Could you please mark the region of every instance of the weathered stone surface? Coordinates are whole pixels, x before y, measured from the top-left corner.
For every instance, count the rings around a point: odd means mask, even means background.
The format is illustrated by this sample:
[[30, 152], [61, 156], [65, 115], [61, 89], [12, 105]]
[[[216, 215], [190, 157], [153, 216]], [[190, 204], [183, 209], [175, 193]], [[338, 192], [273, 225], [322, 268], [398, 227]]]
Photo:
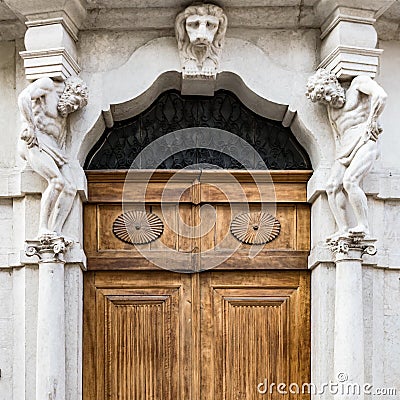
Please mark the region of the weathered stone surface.
[[42, 196], [38, 238], [44, 235], [60, 235], [66, 219], [71, 210], [77, 189], [74, 183], [74, 171], [65, 152], [67, 136], [69, 132], [67, 122], [68, 115], [85, 106], [88, 101], [88, 91], [85, 83], [77, 77], [69, 77], [65, 83], [58, 84], [48, 77], [38, 79], [22, 91], [17, 99], [23, 122], [22, 130], [20, 135], [19, 150], [21, 157], [26, 160], [33, 170], [46, 179], [48, 185]]
[[[71, 139], [65, 144], [68, 157], [83, 159], [105, 129], [107, 118], [123, 119], [142, 111], [162, 92], [171, 88], [181, 89], [181, 69], [174, 31], [175, 16], [189, 4], [180, 0], [154, 0], [151, 5], [145, 0], [90, 0], [84, 3], [90, 11], [86, 12], [74, 1], [65, 3], [67, 14], [56, 10], [59, 1], [42, 0], [38, 2], [9, 0], [15, 11], [0, 3], [0, 198], [0, 215], [2, 223], [0, 230], [0, 307], [7, 317], [0, 316], [0, 366], [2, 370], [0, 392], [7, 399], [35, 400], [38, 275], [37, 259], [20, 256], [26, 239], [34, 239], [39, 221], [40, 200], [47, 183], [31, 170], [25, 169], [15, 150], [20, 124], [16, 103], [17, 95], [27, 84], [19, 51], [26, 50], [20, 38], [26, 30], [24, 23], [27, 16], [34, 36], [29, 45], [39, 49], [40, 40], [52, 47], [57, 37], [45, 37], [47, 30], [39, 27], [42, 19], [69, 18], [77, 22], [69, 31], [60, 23], [56, 30], [67, 48], [80, 25], [79, 40], [69, 51], [75, 55], [91, 93], [91, 101], [85, 110], [70, 115]], [[333, 379], [335, 270], [331, 251], [326, 247], [325, 237], [335, 229], [324, 189], [334, 158], [333, 150], [334, 143], [325, 109], [305, 101], [304, 90], [307, 80], [320, 63], [321, 25], [337, 5], [346, 6], [346, 2], [305, 0], [255, 0], [250, 6], [246, 0], [232, 0], [227, 7], [223, 4], [229, 23], [215, 87], [231, 90], [253, 111], [274, 119], [286, 121], [311, 157], [315, 173], [309, 184], [309, 197], [312, 204], [312, 251], [309, 262], [312, 267], [312, 336], [313, 382], [322, 383]], [[398, 113], [400, 106], [398, 71], [400, 60], [399, 28], [400, 8], [390, 1], [354, 0], [352, 4], [358, 17], [377, 18], [378, 48], [385, 50], [380, 59], [380, 70], [376, 79], [387, 91], [389, 100], [381, 119], [386, 132], [380, 139], [381, 155], [373, 170], [364, 180], [362, 187], [367, 196], [371, 234], [378, 239], [378, 254], [363, 257], [364, 334], [365, 340], [365, 379], [377, 386], [400, 386], [398, 357], [392, 357], [399, 352], [398, 273], [400, 267], [399, 234], [395, 221], [399, 220], [400, 188]], [[84, 261], [81, 245], [77, 243], [68, 255], [64, 281], [66, 333], [66, 398], [76, 400], [80, 397], [82, 293], [80, 268]], [[82, 201], [76, 196], [73, 208], [65, 224], [65, 234], [82, 243]], [[352, 21], [347, 21], [343, 32], [357, 36], [357, 40], [371, 40], [371, 24], [364, 39]], [[81, 166], [76, 165], [75, 179], [80, 182], [80, 191], [84, 199], [85, 179]], [[76, 15], [67, 7], [78, 6]], [[19, 6], [24, 7], [23, 14], [18, 13]], [[12, 286], [9, 278], [12, 266]]]
[[13, 392], [12, 387], [13, 365], [14, 354], [13, 349], [14, 344], [13, 317], [13, 283], [12, 270], [8, 269], [0, 270], [0, 350], [0, 362], [2, 373], [2, 379], [0, 379], [0, 393], [7, 398], [12, 398]]
[[220, 57], [224, 46], [224, 42], [228, 21], [225, 13], [222, 8], [212, 4], [204, 4], [190, 6], [177, 15], [175, 22], [175, 31], [182, 68], [182, 94], [197, 95], [212, 95], [215, 87], [215, 81], [219, 65]]

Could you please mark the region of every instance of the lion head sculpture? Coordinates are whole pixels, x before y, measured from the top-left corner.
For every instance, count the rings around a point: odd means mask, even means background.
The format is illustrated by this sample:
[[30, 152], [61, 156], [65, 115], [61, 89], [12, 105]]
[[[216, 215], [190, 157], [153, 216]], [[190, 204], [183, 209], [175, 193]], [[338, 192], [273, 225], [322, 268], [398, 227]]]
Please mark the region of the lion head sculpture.
[[219, 62], [219, 58], [222, 48], [227, 26], [227, 18], [224, 12], [220, 7], [210, 4], [202, 4], [188, 7], [177, 16], [175, 23], [176, 36], [183, 70], [184, 77], [215, 77]]

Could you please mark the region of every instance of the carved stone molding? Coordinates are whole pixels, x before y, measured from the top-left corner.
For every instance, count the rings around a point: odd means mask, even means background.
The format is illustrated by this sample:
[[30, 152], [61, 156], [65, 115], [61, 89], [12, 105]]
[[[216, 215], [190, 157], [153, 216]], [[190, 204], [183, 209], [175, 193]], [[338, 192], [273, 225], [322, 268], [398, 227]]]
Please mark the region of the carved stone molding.
[[77, 62], [77, 52], [76, 43], [78, 39], [78, 30], [76, 26], [68, 16], [64, 15], [62, 17], [58, 17], [29, 21], [25, 22], [28, 28], [25, 34], [25, 44], [26, 50], [20, 52], [20, 56], [23, 57], [26, 79], [31, 80], [47, 77], [62, 81], [68, 78], [79, 74], [80, 68]]
[[65, 252], [72, 242], [62, 237], [46, 236], [42, 236], [39, 240], [27, 241], [26, 242], [25, 252], [28, 257], [37, 256], [39, 259], [39, 263], [52, 263], [65, 262], [64, 256]]
[[379, 59], [384, 50], [372, 48], [362, 48], [354, 46], [350, 46], [338, 45], [335, 49], [324, 58], [318, 68], [323, 68], [328, 70], [335, 74], [339, 79], [347, 79], [361, 74], [371, 76], [369, 77], [374, 78], [377, 72], [379, 65]]
[[377, 252], [376, 243], [376, 239], [366, 239], [364, 234], [357, 235], [346, 235], [340, 236], [334, 239], [328, 239], [327, 243], [329, 247], [336, 257], [336, 261], [355, 260], [361, 259], [362, 255], [367, 254], [371, 256], [375, 255]]
[[78, 75], [80, 71], [80, 68], [77, 62], [65, 48], [61, 47], [59, 48], [55, 48], [43, 50], [26, 51], [22, 51], [19, 53], [24, 61], [24, 64], [26, 79], [30, 81], [44, 77], [50, 77], [59, 80], [65, 80], [69, 77]]
[[26, 0], [9, 0], [6, 4], [25, 20], [26, 30], [24, 39], [25, 51], [19, 53], [24, 61], [25, 72], [27, 80], [33, 80], [46, 77], [61, 81], [78, 74], [80, 69], [78, 62], [78, 50], [76, 45], [79, 35], [79, 30], [86, 17], [86, 8], [83, 0], [75, 0], [67, 1], [59, 0], [34, 2]]
[[373, 11], [365, 11], [361, 13], [358, 9], [340, 6], [335, 9], [325, 20], [321, 27], [321, 63], [318, 68], [325, 68], [333, 73], [341, 80], [348, 80], [361, 74], [374, 78], [377, 72], [379, 65], [379, 60], [382, 50], [376, 49], [377, 39], [377, 34], [374, 26], [375, 20]]

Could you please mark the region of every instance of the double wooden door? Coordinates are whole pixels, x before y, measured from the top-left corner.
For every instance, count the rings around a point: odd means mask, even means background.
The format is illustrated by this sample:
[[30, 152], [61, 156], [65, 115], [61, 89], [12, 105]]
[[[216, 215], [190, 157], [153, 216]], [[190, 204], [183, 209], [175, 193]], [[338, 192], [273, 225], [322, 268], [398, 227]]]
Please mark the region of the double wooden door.
[[[271, 180], [263, 181], [266, 172], [231, 171], [247, 198], [247, 203], [230, 187], [222, 171], [203, 171], [200, 178], [198, 171], [186, 171], [184, 176], [170, 183], [174, 171], [157, 171], [148, 183], [143, 172], [137, 170], [133, 176], [121, 171], [95, 171], [87, 173], [89, 194], [84, 212], [85, 244], [88, 271], [84, 275], [84, 363], [83, 368], [84, 400], [249, 400], [308, 399], [305, 394], [285, 393], [310, 381], [310, 292], [307, 262], [310, 246], [310, 210], [306, 195], [306, 185], [311, 173], [306, 171], [271, 171]], [[138, 194], [138, 185], [146, 183], [146, 210], [161, 218], [164, 224], [164, 233], [152, 243], [133, 246], [118, 239], [112, 229], [113, 223], [124, 211], [123, 200], [127, 198], [134, 204], [144, 201]], [[265, 188], [267, 208], [272, 204], [280, 226], [279, 236], [259, 248], [256, 257], [249, 256], [249, 245], [239, 242], [230, 231], [230, 223], [238, 214], [257, 211], [261, 204], [259, 188]], [[212, 217], [200, 212], [205, 203], [215, 208], [215, 225], [203, 232], [199, 216], [209, 221]], [[184, 227], [192, 226], [199, 235], [187, 236]], [[202, 272], [210, 259], [218, 261], [212, 269]], [[217, 258], [236, 247], [229, 257]], [[168, 271], [160, 267], [166, 259]], [[261, 178], [261, 183], [256, 183], [253, 176]]]
[[305, 399], [294, 394], [279, 394], [276, 387], [280, 383], [296, 383], [301, 387], [302, 383], [309, 382], [310, 355], [309, 286], [309, 275], [307, 271], [221, 271], [186, 274], [158, 271], [136, 272], [88, 272], [85, 278], [85, 309], [91, 312], [85, 312], [84, 343], [84, 399], [141, 400], [213, 400]]

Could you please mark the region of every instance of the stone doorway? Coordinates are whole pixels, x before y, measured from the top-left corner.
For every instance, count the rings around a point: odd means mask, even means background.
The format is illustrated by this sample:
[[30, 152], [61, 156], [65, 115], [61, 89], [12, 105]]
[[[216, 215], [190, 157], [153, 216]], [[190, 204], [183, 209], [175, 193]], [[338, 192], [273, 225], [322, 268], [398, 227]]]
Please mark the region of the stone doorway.
[[85, 165], [88, 184], [88, 201], [84, 209], [85, 252], [88, 258], [88, 271], [84, 276], [84, 399], [179, 399], [186, 400], [279, 398], [279, 392], [266, 393], [265, 384], [296, 383], [300, 386], [310, 380], [310, 276], [306, 265], [310, 247], [310, 208], [306, 198], [306, 184], [311, 175], [310, 159], [290, 130], [278, 122], [262, 117], [245, 107], [233, 93], [221, 89], [213, 97], [184, 96], [175, 91], [165, 92], [146, 110], [131, 119], [117, 122], [106, 130], [87, 156]]

